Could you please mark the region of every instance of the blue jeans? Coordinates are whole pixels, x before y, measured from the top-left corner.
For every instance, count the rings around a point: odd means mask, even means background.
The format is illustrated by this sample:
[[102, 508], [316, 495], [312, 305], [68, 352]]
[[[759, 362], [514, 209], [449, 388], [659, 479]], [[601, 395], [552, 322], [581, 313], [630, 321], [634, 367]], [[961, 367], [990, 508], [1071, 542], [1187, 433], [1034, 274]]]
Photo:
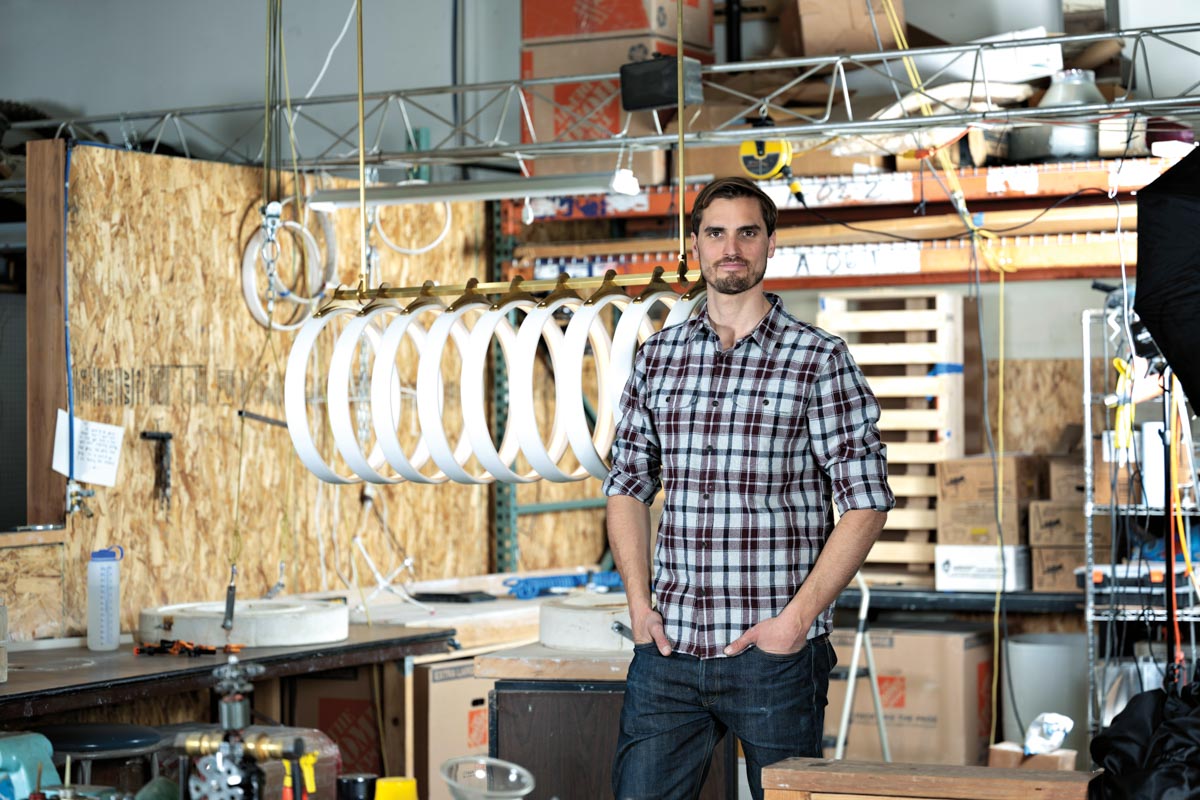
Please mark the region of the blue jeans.
[[829, 674], [837, 659], [826, 636], [812, 639], [799, 653], [783, 656], [766, 653], [753, 647], [734, 657], [706, 659], [676, 653], [664, 658], [653, 644], [635, 645], [633, 661], [629, 669], [613, 770], [613, 790], [617, 800], [661, 800], [697, 797], [708, 771], [714, 746], [728, 730], [740, 739], [745, 753], [748, 782], [755, 800], [762, 799], [761, 772], [763, 767], [794, 756], [820, 757]]

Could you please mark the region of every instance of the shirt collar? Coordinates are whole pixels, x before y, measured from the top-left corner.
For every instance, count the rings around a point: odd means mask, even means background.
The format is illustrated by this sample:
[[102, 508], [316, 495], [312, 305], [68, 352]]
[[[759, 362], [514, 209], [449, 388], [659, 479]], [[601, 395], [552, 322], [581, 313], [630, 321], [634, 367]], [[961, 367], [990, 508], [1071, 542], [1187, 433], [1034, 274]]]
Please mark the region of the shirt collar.
[[[781, 300], [776, 294], [764, 293], [770, 304], [769, 310], [755, 327], [746, 337], [755, 343], [765, 352], [769, 352], [780, 340], [784, 331], [790, 326], [793, 320], [784, 308]], [[707, 311], [707, 301], [705, 301], [699, 313], [686, 324], [693, 326], [688, 336], [692, 341], [703, 336], [714, 338], [719, 338], [712, 326]]]

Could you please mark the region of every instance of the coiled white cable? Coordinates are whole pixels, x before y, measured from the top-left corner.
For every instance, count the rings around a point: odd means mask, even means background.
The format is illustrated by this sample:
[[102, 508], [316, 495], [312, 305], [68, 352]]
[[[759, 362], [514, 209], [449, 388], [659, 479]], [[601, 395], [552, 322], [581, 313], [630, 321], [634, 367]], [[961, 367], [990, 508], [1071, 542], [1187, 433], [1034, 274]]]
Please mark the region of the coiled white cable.
[[[510, 312], [535, 308], [538, 301], [530, 296], [518, 296], [500, 302], [484, 313], [473, 326], [462, 361], [461, 392], [464, 429], [477, 460], [497, 481], [507, 483], [529, 483], [541, 478], [534, 468], [523, 474], [513, 470], [511, 466], [519, 453], [518, 427], [528, 425], [523, 418], [534, 413], [532, 407], [521, 408], [510, 402], [508, 420], [499, 448], [494, 443], [485, 404], [485, 380], [488, 348], [493, 337], [499, 342], [506, 364], [511, 365], [517, 354], [517, 335], [507, 317]], [[556, 414], [548, 447], [551, 452], [565, 452], [566, 433]], [[556, 354], [562, 347], [563, 335], [556, 325], [545, 329], [544, 337], [551, 352]]]
[[[355, 364], [355, 354], [359, 347], [370, 346], [373, 351], [380, 345], [379, 318], [386, 313], [398, 314], [401, 310], [400, 305], [390, 302], [383, 302], [363, 309], [348, 323], [339, 336], [333, 349], [328, 372], [327, 410], [336, 445], [345, 463], [362, 479], [376, 484], [394, 484], [404, 480], [403, 475], [385, 476], [379, 470], [387, 459], [377, 442], [372, 451], [374, 458], [369, 459], [363, 455], [358, 429], [351, 409], [349, 389]], [[400, 417], [402, 391], [398, 374], [392, 370], [390, 388], [384, 411], [394, 428]], [[368, 395], [368, 399], [359, 402], [369, 402], [373, 413], [375, 396]], [[366, 386], [360, 386], [360, 391], [369, 388], [369, 376], [363, 376]]]
[[[486, 469], [477, 474], [472, 474], [463, 468], [473, 453], [472, 442], [464, 427], [456, 445], [452, 448], [444, 427], [442, 358], [448, 341], [452, 336], [464, 362], [471, 340], [463, 320], [468, 312], [487, 309], [490, 304], [483, 296], [460, 301], [445, 311], [429, 326], [426, 342], [419, 361], [416, 386], [417, 410], [423, 436], [434, 462], [449, 479], [466, 484], [481, 484], [494, 482], [495, 476]], [[463, 408], [464, 422], [467, 414]]]
[[[341, 484], [359, 483], [362, 479], [356, 474], [348, 476], [339, 475], [320, 454], [313, 439], [308, 420], [307, 405], [307, 377], [310, 358], [319, 334], [336, 318], [357, 314], [357, 309], [345, 307], [334, 307], [321, 316], [315, 316], [307, 320], [297, 335], [290, 352], [285, 373], [285, 412], [288, 429], [298, 456], [309, 470], [320, 479], [328, 483]], [[368, 460], [372, 464], [381, 465], [382, 461], [374, 450]]]
[[[601, 480], [605, 478], [609, 470], [605, 460], [611, 447], [615, 433], [615, 427], [609, 383], [611, 379], [611, 357], [601, 357], [601, 352], [594, 352], [598, 384], [598, 398], [594, 431], [590, 430], [586, 417], [582, 384], [582, 370], [568, 368], [555, 372], [556, 408], [561, 411], [555, 418], [562, 418], [571, 448], [580, 464], [593, 476]], [[633, 299], [623, 294], [605, 294], [597, 298], [590, 298], [575, 313], [566, 331], [563, 349], [570, 364], [583, 363], [584, 349], [602, 310], [614, 303], [626, 309]], [[654, 332], [649, 320], [645, 319], [641, 327], [639, 338], [643, 340]]]
[[[276, 330], [296, 330], [309, 318], [314, 303], [322, 298], [334, 284], [337, 262], [336, 233], [331, 215], [321, 212], [314, 212], [320, 225], [325, 245], [323, 262], [317, 241], [305, 222], [286, 220], [280, 222], [281, 229], [289, 231], [302, 242], [304, 253], [303, 262], [308, 275], [308, 283], [316, 292], [308, 297], [296, 294], [276, 278], [277, 300], [284, 300], [300, 306], [309, 306], [306, 311], [289, 323], [271, 320], [260, 296], [257, 283], [258, 266], [267, 242], [266, 228], [260, 226], [251, 237], [243, 253], [242, 270], [242, 287], [244, 299], [252, 316], [260, 325]], [[292, 200], [288, 197], [281, 205], [285, 206]], [[305, 216], [310, 212], [306, 207]]]
[[[395, 361], [400, 344], [405, 336], [411, 337], [417, 348], [418, 370], [425, 354], [426, 332], [415, 319], [426, 311], [442, 309], [439, 303], [415, 308], [411, 305], [397, 316], [387, 327], [377, 348], [371, 382], [371, 409], [376, 438], [389, 464], [404, 478], [415, 483], [434, 484], [447, 482], [448, 477], [442, 470], [428, 476], [420, 471], [430, 457], [430, 449], [423, 430], [411, 456], [407, 455], [399, 440], [393, 418], [388, 405], [392, 376], [398, 374]], [[433, 388], [439, 405], [443, 388], [440, 378]], [[452, 329], [451, 336], [466, 336], [465, 329], [456, 333]]]
[[[430, 243], [418, 248], [404, 248], [391, 241], [386, 234], [380, 221], [381, 215], [377, 213], [372, 220], [371, 226], [385, 245], [397, 253], [404, 255], [421, 255], [429, 252], [438, 246], [444, 240], [451, 228], [453, 215], [450, 202], [442, 202], [444, 213], [444, 224], [442, 230]], [[425, 184], [428, 182], [421, 180], [400, 181], [396, 185]]]
[[[553, 299], [547, 298], [528, 314], [518, 332], [515, 358], [509, 363], [510, 379], [510, 408], [527, 411], [508, 422], [516, 428], [521, 450], [532, 467], [545, 479], [557, 482], [570, 482], [587, 477], [588, 471], [582, 464], [569, 473], [559, 468], [558, 463], [566, 449], [566, 442], [560, 448], [554, 441], [549, 449], [542, 438], [537, 423], [533, 393], [534, 366], [540, 342], [548, 326], [558, 328], [552, 317], [558, 309], [568, 306], [580, 307], [583, 303], [577, 296], [564, 296]], [[583, 348], [579, 348], [576, 353], [550, 351], [551, 362], [556, 380], [566, 372], [579, 373], [582, 369]], [[596, 326], [588, 326], [590, 339], [597, 364], [608, 362], [611, 342], [606, 331]], [[560, 425], [564, 411], [556, 399], [554, 417]]]

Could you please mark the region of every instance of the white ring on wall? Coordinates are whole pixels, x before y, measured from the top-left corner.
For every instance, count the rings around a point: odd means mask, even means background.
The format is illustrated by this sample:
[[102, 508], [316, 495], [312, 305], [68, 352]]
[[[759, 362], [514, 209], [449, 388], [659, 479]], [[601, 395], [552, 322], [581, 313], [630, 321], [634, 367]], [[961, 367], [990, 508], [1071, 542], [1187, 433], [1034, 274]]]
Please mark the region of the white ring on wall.
[[[517, 338], [515, 358], [509, 363], [510, 382], [510, 408], [526, 411], [515, 419], [510, 418], [509, 423], [515, 427], [521, 450], [532, 468], [545, 479], [556, 482], [567, 482], [584, 479], [589, 472], [581, 465], [569, 474], [558, 467], [558, 463], [566, 449], [566, 436], [561, 447], [553, 440], [549, 449], [542, 438], [537, 424], [533, 392], [534, 365], [540, 340], [545, 336], [546, 327], [558, 328], [552, 317], [558, 309], [568, 305], [581, 305], [582, 301], [576, 297], [561, 297], [547, 303], [544, 301], [531, 311], [522, 323]], [[560, 353], [551, 347], [549, 351], [556, 381], [566, 371], [580, 372], [582, 368], [582, 348], [576, 358], [568, 353]], [[556, 426], [561, 425], [564, 413], [556, 398], [554, 420]], [[593, 348], [609, 349], [606, 331], [602, 340], [593, 339]]]
[[417, 410], [423, 436], [433, 461], [449, 479], [466, 484], [481, 484], [495, 482], [495, 476], [486, 469], [474, 476], [462, 467], [470, 458], [473, 450], [472, 443], [464, 428], [453, 450], [444, 428], [442, 359], [448, 339], [453, 337], [461, 355], [465, 356], [470, 340], [463, 318], [470, 311], [488, 308], [490, 302], [481, 297], [466, 301], [455, 309], [445, 311], [429, 326], [425, 345], [419, 361], [416, 385]]
[[[627, 308], [633, 299], [621, 294], [610, 294], [602, 297], [593, 304], [586, 303], [576, 311], [566, 331], [564, 343], [564, 352], [569, 360], [582, 366], [585, 346], [590, 337], [593, 342], [593, 351], [598, 377], [598, 399], [594, 432], [589, 430], [584, 405], [582, 382], [582, 369], [570, 368], [555, 372], [556, 388], [556, 408], [560, 409], [568, 439], [573, 452], [583, 468], [595, 478], [604, 479], [610, 469], [605, 462], [615, 434], [615, 421], [613, 416], [609, 383], [611, 361], [610, 344], [606, 330], [600, 326], [603, 337], [602, 347], [597, 347], [594, 327], [603, 308], [616, 302]], [[652, 330], [647, 319], [645, 327], [647, 337]]]
[[427, 476], [419, 470], [430, 459], [430, 452], [423, 429], [411, 457], [407, 455], [399, 441], [388, 404], [388, 399], [393, 377], [397, 375], [395, 360], [399, 346], [405, 336], [410, 337], [417, 348], [418, 367], [424, 359], [426, 331], [415, 319], [423, 312], [443, 308], [439, 305], [422, 307], [411, 312], [403, 311], [387, 326], [376, 352], [371, 382], [371, 409], [376, 438], [389, 464], [404, 478], [415, 483], [432, 484], [444, 483], [448, 479], [443, 471]]
[[[346, 326], [337, 339], [330, 361], [328, 376], [327, 403], [328, 414], [336, 445], [346, 464], [362, 479], [372, 483], [393, 484], [403, 481], [403, 476], [386, 477], [378, 471], [386, 459], [377, 438], [369, 457], [364, 456], [349, 401], [349, 385], [355, 361], [354, 356], [356, 348], [368, 344], [377, 352], [382, 337], [376, 325], [376, 318], [385, 312], [398, 313], [401, 309], [396, 303], [386, 303], [362, 310]], [[393, 426], [398, 423], [402, 393], [398, 375], [392, 371], [390, 393], [385, 404], [385, 412], [391, 416]], [[372, 418], [376, 397], [372, 394], [369, 399]]]
[[[494, 443], [488, 420], [485, 398], [488, 350], [493, 337], [498, 341], [507, 364], [511, 364], [517, 353], [517, 335], [506, 315], [519, 309], [529, 310], [537, 306], [537, 299], [516, 297], [487, 311], [476, 321], [462, 357], [461, 396], [464, 429], [477, 460], [500, 483], [529, 483], [541, 478], [535, 469], [521, 475], [511, 467], [519, 452], [518, 425], [527, 425], [523, 418], [533, 413], [533, 408], [519, 408], [510, 402], [508, 421], [499, 448]], [[550, 449], [565, 448], [566, 434], [556, 415], [551, 435]], [[562, 343], [562, 332], [555, 326], [547, 329], [545, 338], [552, 353], [557, 353]]]
[[318, 452], [308, 423], [306, 398], [308, 363], [318, 336], [334, 318], [358, 313], [356, 308], [334, 307], [322, 316], [309, 318], [299, 332], [290, 351], [285, 374], [285, 414], [289, 432], [298, 456], [309, 470], [321, 480], [335, 484], [350, 484], [362, 482], [359, 476], [344, 476], [337, 474]]
[[[243, 254], [242, 269], [242, 286], [244, 298], [252, 317], [263, 327], [282, 331], [295, 330], [306, 322], [312, 312], [304, 313], [298, 321], [291, 323], [281, 323], [270, 318], [259, 294], [256, 282], [259, 262], [266, 239], [266, 230], [260, 226], [251, 237]], [[320, 256], [315, 237], [307, 228], [296, 222], [287, 220], [282, 222], [281, 228], [290, 231], [301, 240], [304, 251], [304, 265], [308, 273], [311, 286], [321, 277], [317, 272]], [[314, 299], [294, 294], [280, 283], [280, 290], [277, 299], [300, 305], [311, 305]], [[319, 297], [324, 293], [325, 283], [322, 279]]]

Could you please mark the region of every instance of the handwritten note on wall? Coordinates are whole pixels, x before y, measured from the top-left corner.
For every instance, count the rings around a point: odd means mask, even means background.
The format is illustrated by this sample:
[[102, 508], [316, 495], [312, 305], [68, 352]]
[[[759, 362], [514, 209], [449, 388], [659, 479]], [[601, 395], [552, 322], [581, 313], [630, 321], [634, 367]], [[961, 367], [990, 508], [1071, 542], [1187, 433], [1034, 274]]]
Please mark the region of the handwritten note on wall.
[[[74, 421], [74, 478], [80, 482], [111, 486], [115, 485], [124, 431], [123, 427], [84, 420], [76, 417]], [[57, 416], [53, 460], [53, 469], [63, 475], [70, 475], [68, 443], [71, 437], [69, 430], [67, 413], [59, 408]]]

